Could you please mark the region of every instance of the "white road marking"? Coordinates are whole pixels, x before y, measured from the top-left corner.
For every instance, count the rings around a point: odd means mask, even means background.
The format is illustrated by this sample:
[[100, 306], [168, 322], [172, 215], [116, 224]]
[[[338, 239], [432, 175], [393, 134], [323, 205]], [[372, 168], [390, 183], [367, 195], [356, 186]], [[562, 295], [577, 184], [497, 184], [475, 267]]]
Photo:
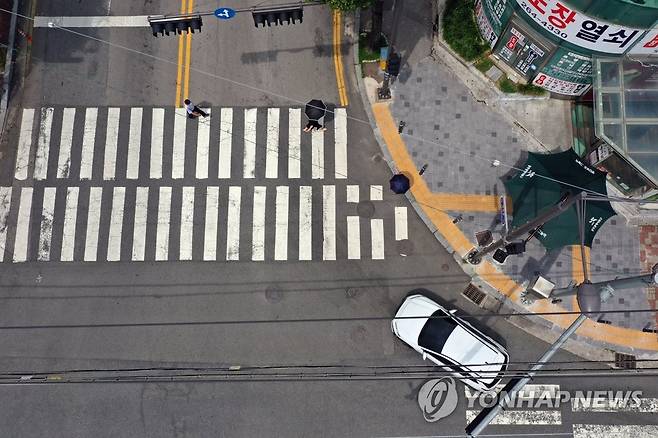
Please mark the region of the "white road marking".
[[371, 185], [370, 188], [370, 200], [375, 201], [381, 201], [383, 198], [383, 187], [380, 185]]
[[371, 219], [371, 238], [372, 260], [380, 260], [384, 259], [385, 252], [384, 249], [384, 238], [383, 219]]
[[36, 152], [34, 172], [34, 179], [42, 180], [47, 178], [48, 163], [49, 159], [50, 141], [54, 108], [41, 108], [41, 118], [39, 128], [37, 152]]
[[408, 232], [407, 211], [407, 207], [395, 207], [395, 239], [399, 241], [408, 239]]
[[289, 187], [285, 186], [278, 186], [277, 189], [275, 205], [276, 210], [275, 214], [276, 218], [275, 239], [275, 260], [287, 260], [288, 236], [289, 201]]
[[301, 150], [300, 146], [301, 142], [301, 108], [289, 108], [289, 129], [288, 136], [289, 140], [288, 145], [288, 178], [291, 179], [300, 178], [300, 172]]
[[97, 259], [100, 220], [102, 195], [103, 187], [91, 187], [90, 192], [88, 208], [88, 214], [86, 234], [85, 244], [84, 261], [96, 261]]
[[360, 190], [358, 185], [348, 185], [346, 186], [347, 196], [347, 202], [354, 203], [358, 203], [359, 201], [359, 190]]
[[239, 260], [240, 240], [240, 218], [241, 196], [241, 186], [231, 186], [229, 189], [228, 208], [227, 217], [227, 236], [226, 259], [229, 260]]
[[31, 212], [32, 202], [33, 188], [29, 187], [25, 187], [21, 189], [20, 201], [17, 221], [14, 247], [13, 260], [15, 262], [25, 262], [27, 258]]
[[578, 397], [571, 397], [572, 412], [628, 412], [651, 413], [658, 413], [658, 398], [640, 398], [639, 406], [631, 397], [624, 400], [624, 394], [620, 394], [616, 397], [614, 392], [610, 398], [607, 394], [603, 397], [599, 398], [595, 397], [590, 398]]
[[602, 425], [580, 424], [573, 424], [573, 438], [654, 438], [658, 436], [658, 426], [654, 425]]
[[252, 260], [256, 261], [260, 261], [264, 260], [265, 232], [266, 193], [266, 187], [262, 186], [255, 186], [254, 189], [253, 210], [252, 229]]
[[348, 259], [361, 259], [360, 242], [360, 218], [357, 216], [347, 216], [347, 226], [348, 248]]
[[68, 178], [70, 174], [71, 158], [71, 152], [73, 137], [73, 132], [75, 117], [75, 108], [65, 108], [63, 111], [62, 127], [61, 131], [58, 162], [57, 174], [57, 178]]
[[[492, 420], [491, 425], [531, 425], [535, 426], [542, 425], [562, 425], [561, 412], [558, 410], [542, 410], [538, 411], [530, 410], [510, 410], [501, 412]], [[471, 410], [466, 410], [466, 422], [469, 423], [476, 417], [479, 411]]]
[[[198, 118], [198, 131], [196, 151], [196, 179], [208, 179], [208, 168], [209, 164], [208, 160], [210, 144], [210, 119], [206, 119]], [[204, 111], [210, 115], [211, 110], [207, 107]]]
[[245, 109], [244, 138], [244, 151], [243, 174], [244, 178], [255, 178], [256, 152], [256, 133], [257, 113], [257, 109]]
[[84, 180], [88, 180], [92, 178], [95, 141], [95, 137], [97, 124], [98, 110], [97, 108], [87, 108], [85, 114], [85, 121], [83, 137], [81, 158], [80, 165], [80, 179]]
[[120, 114], [120, 108], [108, 108], [108, 117], [106, 129], [106, 135], [104, 159], [104, 180], [113, 180], [115, 177], [117, 153], [117, 147], [119, 130]]
[[136, 187], [136, 197], [134, 213], [133, 243], [132, 252], [132, 261], [144, 261], [145, 257], [146, 235], [147, 230], [148, 208], [148, 199], [149, 187]]
[[177, 179], [184, 178], [185, 160], [186, 126], [188, 118], [185, 108], [176, 108], [175, 112], [173, 145], [172, 160], [172, 178]]
[[347, 117], [345, 108], [335, 108], [335, 118], [334, 122], [335, 128], [335, 179], [343, 179], [347, 178]]
[[150, 154], [150, 179], [162, 179], [163, 154], [164, 130], [164, 124], [165, 110], [162, 108], [154, 108], [152, 111], [151, 147]]
[[12, 187], [0, 187], [0, 262], [4, 262], [4, 255], [6, 247], [7, 230], [8, 226], [7, 221], [10, 212], [11, 202]]
[[67, 192], [65, 210], [60, 261], [73, 261], [74, 257], [75, 241], [77, 218], [77, 214], [79, 194], [79, 187], [68, 187]]
[[111, 214], [109, 229], [107, 253], [107, 261], [119, 261], [121, 256], [122, 227], [123, 223], [125, 200], [125, 187], [115, 187], [113, 191], [112, 209]]
[[28, 173], [28, 168], [30, 157], [35, 109], [23, 109], [20, 132], [17, 150], [17, 155], [15, 169], [15, 179], [22, 180], [27, 179]]
[[43, 206], [41, 217], [40, 233], [37, 260], [42, 261], [49, 261], [52, 237], [54, 212], [56, 195], [56, 188], [52, 187], [44, 187]]
[[312, 150], [312, 179], [324, 179], [324, 131], [313, 130], [311, 134]]
[[216, 260], [217, 256], [216, 252], [217, 246], [218, 218], [219, 194], [219, 187], [215, 186], [207, 186], [206, 201], [205, 222], [204, 245], [204, 261]]
[[172, 189], [171, 187], [160, 187], [159, 194], [158, 221], [156, 235], [156, 245], [155, 260], [161, 261], [168, 259], [169, 233]]
[[323, 188], [323, 260], [336, 260], [336, 211], [335, 186], [325, 186]]
[[141, 136], [142, 126], [143, 108], [132, 107], [131, 110], [129, 134], [126, 179], [137, 179], [139, 176], [139, 164], [140, 158]]
[[300, 186], [299, 226], [299, 260], [312, 260], [312, 186]]
[[76, 28], [113, 27], [149, 27], [148, 16], [141, 15], [139, 16], [40, 16], [34, 17], [34, 27], [53, 27]]
[[266, 150], [266, 178], [277, 178], [278, 174], [279, 140], [279, 126], [280, 112], [279, 108], [268, 108], [267, 125]]
[[180, 230], [179, 260], [192, 260], [193, 254], [193, 239], [194, 213], [195, 187], [183, 187], [182, 192], [181, 217]]
[[233, 119], [233, 112], [232, 108], [222, 108], [220, 116], [219, 158], [218, 177], [221, 178], [230, 178], [231, 176], [232, 131]]

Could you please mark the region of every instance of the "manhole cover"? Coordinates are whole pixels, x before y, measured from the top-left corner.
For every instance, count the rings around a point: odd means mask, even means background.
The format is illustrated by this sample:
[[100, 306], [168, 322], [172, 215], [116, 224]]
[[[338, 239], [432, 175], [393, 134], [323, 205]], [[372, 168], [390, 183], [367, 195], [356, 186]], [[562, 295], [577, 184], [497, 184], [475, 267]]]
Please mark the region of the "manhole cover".
[[268, 301], [273, 302], [278, 302], [282, 300], [283, 298], [283, 291], [277, 286], [270, 286], [266, 288], [265, 293], [265, 297]]
[[406, 239], [405, 240], [401, 240], [396, 243], [398, 253], [403, 256], [407, 256], [412, 255], [414, 250], [414, 246], [412, 242], [410, 240]]
[[357, 212], [358, 216], [365, 218], [373, 218], [375, 211], [375, 206], [373, 202], [366, 200], [357, 203]]

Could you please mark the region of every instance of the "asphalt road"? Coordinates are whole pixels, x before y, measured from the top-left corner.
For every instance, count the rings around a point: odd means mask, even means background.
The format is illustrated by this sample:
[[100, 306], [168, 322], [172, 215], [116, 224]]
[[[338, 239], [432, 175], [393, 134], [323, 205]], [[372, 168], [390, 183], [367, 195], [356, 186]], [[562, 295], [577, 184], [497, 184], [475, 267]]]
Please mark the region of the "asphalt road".
[[[241, 131], [237, 131], [230, 179], [214, 178], [220, 164], [210, 164], [209, 178], [197, 178], [194, 150], [201, 136], [192, 121], [188, 121], [182, 178], [171, 175], [176, 164], [166, 146], [161, 178], [150, 177], [147, 148], [140, 159], [136, 178], [128, 178], [132, 108], [141, 107], [147, 115], [159, 107], [174, 124], [177, 39], [153, 38], [148, 29], [76, 29], [113, 45], [58, 30], [35, 29], [31, 72], [17, 112], [33, 108], [39, 121], [44, 108], [53, 108], [53, 132], [64, 129], [64, 108], [75, 108], [68, 178], [57, 177], [63, 141], [54, 133], [44, 178], [35, 177], [39, 156], [32, 145], [25, 179], [16, 178], [16, 162], [22, 129], [19, 116], [2, 146], [2, 186], [11, 188], [7, 238], [0, 280], [0, 371], [26, 374], [74, 369], [100, 370], [173, 366], [217, 367], [339, 365], [346, 366], [421, 365], [421, 358], [393, 338], [388, 319], [411, 289], [426, 288], [439, 300], [466, 313], [482, 313], [460, 295], [469, 281], [405, 200], [385, 191], [382, 200], [370, 200], [373, 185], [386, 187], [390, 172], [382, 158], [353, 84], [352, 69], [346, 68], [350, 104], [347, 108], [348, 178], [333, 178], [335, 137], [332, 120], [325, 144], [328, 170], [321, 179], [312, 177], [310, 156], [302, 153], [300, 178], [291, 181], [283, 163], [276, 178], [267, 178], [267, 154], [257, 148], [253, 179], [242, 174]], [[465, 423], [465, 402], [462, 396], [456, 412], [436, 424], [425, 422], [416, 402], [417, 391], [424, 379], [356, 381], [129, 383], [0, 386], [0, 419], [6, 436], [156, 436], [400, 436], [462, 434]], [[237, 117], [250, 107], [259, 108], [255, 146], [261, 146], [270, 126], [260, 114], [273, 107], [285, 112], [314, 96], [335, 105], [338, 100], [331, 46], [331, 16], [325, 8], [308, 8], [302, 25], [255, 30], [248, 15], [229, 23], [204, 22], [203, 32], [193, 38], [190, 97], [213, 109], [212, 124], [220, 108], [232, 108]], [[277, 221], [265, 221], [264, 261], [254, 261], [255, 187], [267, 187], [267, 209], [275, 203], [271, 193], [283, 186], [298, 194], [301, 186], [312, 187], [312, 260], [299, 260], [297, 249], [291, 249], [286, 260], [274, 260], [272, 233]], [[228, 232], [219, 226], [217, 259], [205, 261], [203, 213], [210, 187], [217, 187], [221, 201], [236, 186], [245, 194], [239, 232], [238, 260], [222, 259]], [[107, 122], [99, 119], [95, 136], [98, 148], [89, 180], [81, 178], [85, 114], [94, 107], [100, 115], [110, 114], [108, 107], [120, 107], [116, 177], [104, 178]], [[547, 347], [499, 318], [482, 318], [480, 326], [507, 344], [513, 361], [532, 361]], [[560, 424], [522, 430], [569, 431], [576, 422], [651, 424], [650, 414], [622, 413], [613, 419], [571, 413], [566, 406]], [[108, 15], [108, 2], [39, 2], [36, 15]], [[323, 238], [325, 186], [336, 189], [336, 260], [327, 260]], [[627, 382], [604, 379], [572, 380], [554, 377], [548, 382], [574, 389], [647, 386], [647, 397], [655, 396], [657, 389], [644, 378]], [[79, 190], [78, 229], [73, 233], [72, 262], [62, 262], [66, 201], [72, 189]], [[172, 190], [171, 218], [167, 261], [156, 261], [162, 187]], [[143, 262], [134, 260], [136, 217], [136, 189], [149, 188]], [[111, 15], [147, 14], [180, 9], [176, 2], [145, 2], [111, 1]], [[86, 261], [90, 223], [85, 210], [93, 188], [102, 193], [94, 261]], [[360, 217], [360, 258], [349, 260], [345, 217]], [[186, 186], [194, 193], [190, 260], [183, 260]], [[407, 207], [409, 242], [401, 246], [394, 236], [394, 208]], [[381, 219], [384, 227], [384, 259], [372, 257], [372, 219]], [[345, 200], [347, 185], [359, 186], [360, 204]], [[290, 220], [288, 246], [296, 248], [299, 223]], [[118, 189], [125, 189], [127, 206], [114, 215]], [[290, 218], [299, 217], [299, 199], [291, 195]], [[145, 116], [141, 139], [148, 139], [154, 125]], [[24, 232], [26, 262], [11, 263], [23, 243]], [[163, 140], [171, 147], [174, 127], [163, 126]], [[48, 193], [54, 193], [52, 215], [44, 214]], [[118, 241], [119, 261], [106, 261]], [[44, 132], [42, 122], [32, 135], [35, 145]], [[209, 163], [217, 163], [218, 150], [210, 149]], [[302, 137], [302, 149], [312, 147], [309, 137]], [[345, 48], [345, 66], [351, 65], [351, 53]], [[209, 140], [215, 145], [220, 133], [213, 130]], [[512, 426], [500, 429], [504, 435], [517, 432]], [[43, 232], [46, 215], [54, 225]], [[49, 261], [43, 261], [45, 234]], [[228, 221], [228, 214], [220, 208], [219, 219]], [[124, 232], [116, 236], [117, 223], [122, 223]], [[159, 59], [120, 48], [126, 46]], [[564, 352], [557, 360], [575, 360]], [[32, 203], [21, 211], [28, 194]], [[197, 3], [199, 10], [213, 5]]]

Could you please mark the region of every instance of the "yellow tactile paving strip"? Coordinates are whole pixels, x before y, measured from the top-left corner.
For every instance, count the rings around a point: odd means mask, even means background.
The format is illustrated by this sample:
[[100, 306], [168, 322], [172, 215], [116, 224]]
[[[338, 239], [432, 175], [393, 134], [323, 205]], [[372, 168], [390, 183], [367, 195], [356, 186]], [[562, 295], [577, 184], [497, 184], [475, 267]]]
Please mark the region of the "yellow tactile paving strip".
[[[497, 197], [479, 197], [482, 204], [478, 210], [472, 210], [476, 206], [475, 197], [468, 195], [437, 194], [431, 192], [423, 179], [415, 176], [419, 174], [407, 150], [404, 142], [398, 132], [398, 128], [390, 112], [389, 103], [377, 103], [371, 106], [378, 129], [398, 170], [413, 178], [411, 192], [424, 213], [457, 253], [463, 256], [474, 246], [443, 210], [463, 211], [497, 211]], [[658, 351], [658, 338], [655, 334], [598, 323], [588, 319], [578, 330], [578, 334], [599, 341], [621, 345], [627, 348], [633, 348]], [[484, 261], [476, 267], [476, 273], [485, 281], [515, 302], [520, 302], [521, 286], [499, 270], [488, 261]], [[538, 313], [553, 312], [565, 312], [564, 308], [544, 300], [537, 300], [527, 310]], [[542, 315], [542, 317], [561, 327], [566, 328], [576, 319], [578, 315], [566, 314], [564, 315]], [[582, 279], [582, 269], [580, 261], [580, 253], [577, 246], [572, 252], [573, 266], [574, 279], [579, 274]], [[587, 257], [589, 266], [589, 251]]]

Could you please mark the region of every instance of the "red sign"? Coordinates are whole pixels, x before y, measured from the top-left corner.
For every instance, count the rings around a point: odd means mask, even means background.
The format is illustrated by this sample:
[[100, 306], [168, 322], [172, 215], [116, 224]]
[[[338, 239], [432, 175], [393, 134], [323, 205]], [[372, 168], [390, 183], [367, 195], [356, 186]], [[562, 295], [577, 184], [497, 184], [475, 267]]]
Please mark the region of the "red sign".
[[518, 41], [518, 37], [514, 35], [512, 35], [506, 45], [509, 49], [513, 50]]

